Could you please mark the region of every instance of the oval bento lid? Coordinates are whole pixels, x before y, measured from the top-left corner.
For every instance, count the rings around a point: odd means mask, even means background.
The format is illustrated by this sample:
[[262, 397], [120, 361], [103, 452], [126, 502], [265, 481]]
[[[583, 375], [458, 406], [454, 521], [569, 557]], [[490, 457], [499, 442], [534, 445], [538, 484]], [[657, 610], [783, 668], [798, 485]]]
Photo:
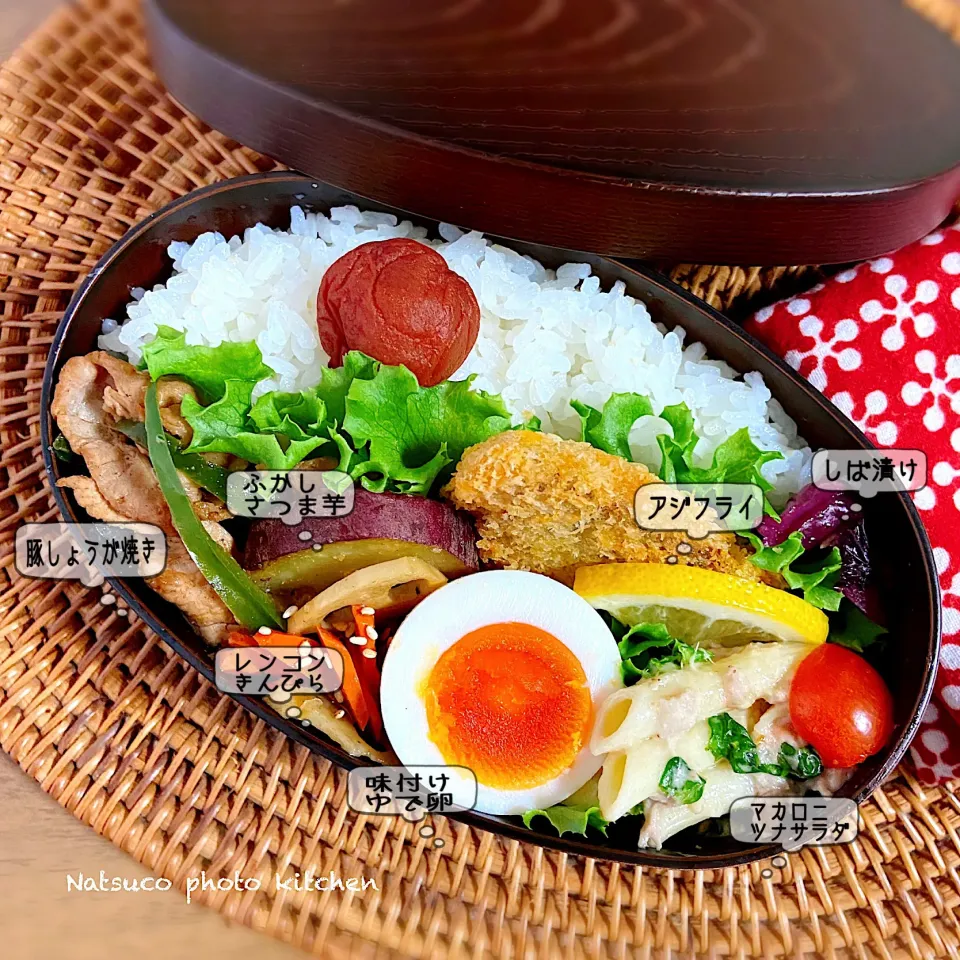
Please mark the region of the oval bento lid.
[[767, 264], [843, 262], [881, 254], [921, 236], [946, 217], [960, 189], [960, 49], [900, 0], [461, 0], [147, 0], [147, 21], [155, 67], [172, 94], [211, 125], [243, 143], [329, 183], [413, 213], [507, 237], [610, 255], [693, 262]]

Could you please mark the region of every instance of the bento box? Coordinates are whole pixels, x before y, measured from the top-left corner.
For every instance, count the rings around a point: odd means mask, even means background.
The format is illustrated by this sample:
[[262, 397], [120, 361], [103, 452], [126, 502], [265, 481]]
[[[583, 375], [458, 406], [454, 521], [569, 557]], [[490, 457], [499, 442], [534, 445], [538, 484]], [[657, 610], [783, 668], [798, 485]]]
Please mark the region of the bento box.
[[[337, 651], [341, 686], [328, 694], [269, 697], [229, 694], [264, 721], [344, 768], [387, 765], [468, 767], [476, 793], [449, 815], [502, 835], [592, 857], [669, 867], [718, 868], [773, 855], [780, 847], [735, 840], [724, 818], [733, 796], [829, 794], [861, 800], [890, 775], [908, 747], [932, 690], [940, 630], [936, 571], [923, 527], [906, 492], [861, 499], [822, 491], [808, 483], [813, 449], [871, 450], [863, 434], [802, 378], [737, 326], [654, 271], [590, 254], [480, 235], [371, 201], [298, 173], [253, 174], [195, 190], [142, 221], [107, 252], [70, 303], [51, 350], [44, 378], [41, 425], [46, 469], [65, 520], [154, 522], [168, 530], [168, 579], [110, 581], [115, 592], [174, 650], [213, 682], [216, 652], [288, 645]], [[641, 528], [633, 512], [638, 489], [724, 481], [753, 483], [767, 512], [757, 527], [700, 536]], [[229, 477], [255, 468], [294, 475], [305, 470], [346, 474], [352, 483], [353, 512], [298, 522], [237, 516], [223, 506]]]

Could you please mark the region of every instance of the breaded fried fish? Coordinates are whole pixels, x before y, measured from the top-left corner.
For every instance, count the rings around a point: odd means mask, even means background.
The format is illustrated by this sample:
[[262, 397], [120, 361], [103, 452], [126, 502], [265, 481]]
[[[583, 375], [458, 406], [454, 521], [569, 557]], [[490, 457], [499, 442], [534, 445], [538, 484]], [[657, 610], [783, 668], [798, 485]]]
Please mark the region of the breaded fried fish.
[[[737, 544], [734, 534], [715, 534], [700, 540], [687, 539], [682, 532], [657, 532], [640, 529], [634, 517], [634, 498], [639, 486], [661, 481], [644, 466], [601, 451], [586, 443], [566, 440], [550, 434], [522, 430], [504, 432], [468, 449], [442, 493], [457, 507], [473, 515], [480, 537], [478, 548], [482, 559], [505, 567], [540, 572], [572, 585], [576, 567], [605, 562], [665, 562], [672, 556], [677, 562], [780, 585], [779, 579], [747, 561], [748, 551]], [[691, 545], [690, 553], [677, 553], [677, 547], [685, 541]]]

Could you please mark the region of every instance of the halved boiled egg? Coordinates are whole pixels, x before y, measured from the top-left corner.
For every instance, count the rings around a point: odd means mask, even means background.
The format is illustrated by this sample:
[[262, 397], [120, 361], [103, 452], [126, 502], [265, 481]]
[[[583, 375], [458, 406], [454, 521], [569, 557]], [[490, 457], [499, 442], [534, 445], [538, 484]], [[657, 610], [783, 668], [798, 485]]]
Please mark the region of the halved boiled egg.
[[[514, 814], [559, 803], [586, 783], [600, 769], [602, 758], [592, 755], [588, 745], [597, 709], [608, 694], [620, 686], [620, 656], [613, 636], [597, 612], [567, 587], [542, 575], [516, 571], [489, 571], [462, 577], [425, 598], [406, 618], [392, 640], [383, 665], [381, 695], [384, 725], [395, 753], [406, 766], [434, 764], [468, 767], [478, 781], [476, 809], [489, 813]], [[473, 795], [472, 784], [452, 775], [453, 800]]]

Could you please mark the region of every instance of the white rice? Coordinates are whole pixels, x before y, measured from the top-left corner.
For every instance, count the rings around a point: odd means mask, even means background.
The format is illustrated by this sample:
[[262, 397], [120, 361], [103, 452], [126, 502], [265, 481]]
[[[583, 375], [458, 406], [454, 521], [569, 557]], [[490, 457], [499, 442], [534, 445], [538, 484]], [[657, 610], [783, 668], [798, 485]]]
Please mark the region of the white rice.
[[[652, 321], [644, 303], [627, 295], [621, 282], [605, 292], [587, 264], [568, 263], [551, 272], [532, 259], [451, 226], [440, 227], [441, 240], [427, 239], [426, 230], [386, 214], [360, 211], [353, 206], [334, 208], [329, 217], [292, 207], [289, 233], [259, 224], [228, 240], [218, 233], [204, 233], [192, 244], [177, 241], [168, 248], [175, 272], [168, 282], [149, 291], [133, 290], [125, 321], [105, 320], [99, 346], [124, 354], [135, 364], [161, 324], [186, 332], [187, 343], [212, 345], [255, 340], [275, 376], [257, 386], [256, 395], [272, 389], [299, 390], [315, 385], [327, 358], [318, 341], [315, 298], [325, 269], [343, 254], [366, 241], [409, 236], [434, 246], [474, 290], [482, 311], [478, 342], [454, 379], [476, 374], [475, 388], [500, 393], [517, 422], [535, 414], [545, 429], [569, 438], [579, 436], [579, 418], [568, 403], [575, 398], [600, 409], [612, 392], [636, 392], [648, 396], [657, 415], [666, 406], [685, 401], [692, 410], [701, 440], [694, 453], [697, 462], [708, 463], [716, 446], [744, 426], [760, 449], [781, 451], [786, 459], [765, 465], [762, 472], [775, 486], [775, 502], [781, 503], [809, 479], [810, 451], [757, 372], [739, 376], [726, 363], [707, 359], [701, 343], [683, 344], [684, 330], [669, 331]], [[657, 416], [637, 421], [630, 438], [635, 457], [656, 471], [661, 463], [655, 436], [671, 429]]]

